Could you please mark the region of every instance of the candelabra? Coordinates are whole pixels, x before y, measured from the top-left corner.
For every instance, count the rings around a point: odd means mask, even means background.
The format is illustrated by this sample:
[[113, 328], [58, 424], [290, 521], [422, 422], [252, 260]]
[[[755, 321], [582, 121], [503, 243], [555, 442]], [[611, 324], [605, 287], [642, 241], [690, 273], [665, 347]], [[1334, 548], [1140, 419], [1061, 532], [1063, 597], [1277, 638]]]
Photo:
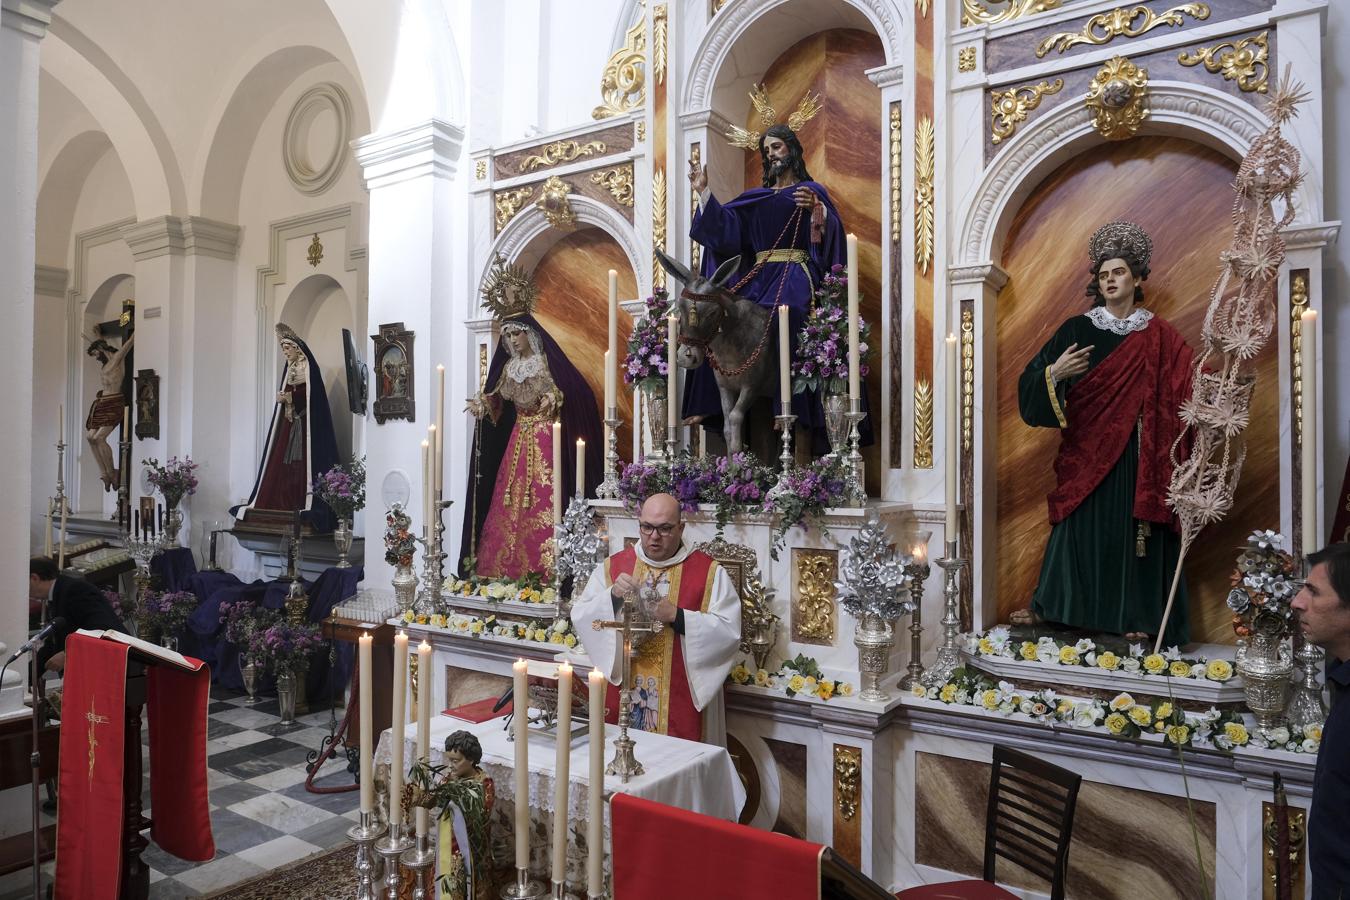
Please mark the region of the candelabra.
[[780, 457], [781, 470], [777, 481], [768, 494], [768, 500], [774, 501], [793, 491], [789, 479], [791, 466], [793, 459], [791, 449], [792, 432], [796, 416], [790, 413], [790, 401], [784, 401], [780, 403], [780, 414], [774, 418], [781, 432], [781, 443], [782, 447]]
[[420, 540], [424, 547], [423, 560], [423, 573], [414, 610], [418, 615], [431, 615], [441, 610], [444, 578], [444, 566], [446, 555], [443, 550], [444, 528], [442, 513], [453, 501], [442, 500], [442, 491], [436, 490], [433, 505], [433, 519], [427, 523], [425, 536]]
[[863, 460], [859, 449], [860, 441], [859, 425], [868, 415], [861, 410], [861, 398], [850, 398], [849, 404], [850, 408], [846, 416], [849, 426], [849, 443], [848, 466], [849, 489], [851, 504], [855, 506], [861, 506], [865, 503], [866, 495], [864, 480]]
[[[1295, 627], [1293, 638], [1293, 655], [1298, 664], [1302, 674], [1294, 690], [1287, 708], [1287, 714], [1291, 725], [1302, 728], [1310, 725], [1323, 726], [1327, 717], [1327, 709], [1322, 698], [1322, 685], [1318, 679], [1318, 673], [1324, 654], [1321, 648], [1307, 641], [1299, 628]], [[1307, 564], [1305, 558], [1303, 578], [1307, 578]]]
[[363, 811], [357, 824], [348, 829], [347, 836], [358, 846], [355, 866], [358, 879], [357, 900], [375, 900], [373, 844], [386, 833], [386, 829], [375, 821], [373, 812]]
[[944, 571], [944, 613], [941, 623], [943, 630], [943, 639], [933, 666], [922, 676], [921, 683], [926, 687], [940, 687], [948, 681], [953, 673], [960, 665], [960, 652], [956, 642], [960, 626], [959, 607], [959, 573], [967, 561], [958, 557], [958, 542], [953, 538], [945, 542], [945, 556], [936, 562]]
[[617, 431], [621, 421], [618, 417], [617, 407], [607, 407], [604, 423], [607, 429], [607, 450], [605, 462], [604, 479], [597, 488], [596, 495], [598, 499], [617, 499], [619, 495], [618, 469], [620, 458], [617, 448]]
[[676, 453], [678, 441], [678, 425], [668, 425], [665, 443], [665, 459], [668, 463], [673, 465], [676, 459]]
[[413, 848], [413, 842], [403, 834], [402, 823], [391, 822], [386, 835], [374, 843], [374, 849], [383, 858], [385, 877], [385, 894], [388, 900], [399, 900], [402, 875], [400, 864], [403, 855]]
[[401, 863], [412, 871], [413, 885], [412, 900], [427, 900], [425, 888], [425, 872], [433, 866], [437, 855], [436, 849], [432, 844], [429, 830], [416, 836], [415, 846], [402, 854]]
[[898, 684], [901, 690], [911, 690], [920, 683], [925, 671], [921, 661], [922, 611], [922, 600], [925, 582], [931, 570], [927, 560], [925, 539], [923, 556], [916, 555], [914, 559], [905, 569], [910, 578], [910, 590], [914, 602], [909, 629], [911, 642], [909, 662], [907, 666], [907, 673]]
[[504, 900], [543, 900], [546, 896], [546, 889], [541, 882], [530, 879], [528, 869], [517, 866], [515, 882], [501, 889], [500, 897]]
[[136, 565], [134, 580], [136, 588], [136, 595], [133, 611], [137, 616], [143, 608], [144, 599], [151, 582], [149, 567], [154, 556], [164, 548], [163, 532], [152, 537], [147, 530], [137, 535], [129, 531], [124, 533], [125, 544]]

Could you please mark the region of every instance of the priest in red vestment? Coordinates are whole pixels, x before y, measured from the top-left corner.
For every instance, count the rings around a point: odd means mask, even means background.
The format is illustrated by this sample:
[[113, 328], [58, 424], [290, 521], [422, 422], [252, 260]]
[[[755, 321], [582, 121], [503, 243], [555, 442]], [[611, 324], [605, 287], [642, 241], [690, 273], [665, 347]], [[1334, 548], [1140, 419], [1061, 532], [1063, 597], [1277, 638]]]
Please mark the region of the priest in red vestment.
[[634, 594], [649, 617], [668, 624], [660, 634], [648, 638], [634, 649], [631, 667], [632, 711], [630, 727], [718, 745], [725, 745], [725, 714], [721, 689], [738, 653], [741, 632], [741, 602], [727, 573], [710, 556], [685, 547], [679, 501], [668, 493], [649, 497], [639, 510], [640, 543], [613, 555], [593, 573], [571, 612], [573, 624], [593, 664], [605, 674], [610, 683], [606, 707], [607, 721], [618, 721], [618, 682], [622, 672], [622, 637], [613, 629], [593, 630], [592, 621], [614, 620], [625, 598]]

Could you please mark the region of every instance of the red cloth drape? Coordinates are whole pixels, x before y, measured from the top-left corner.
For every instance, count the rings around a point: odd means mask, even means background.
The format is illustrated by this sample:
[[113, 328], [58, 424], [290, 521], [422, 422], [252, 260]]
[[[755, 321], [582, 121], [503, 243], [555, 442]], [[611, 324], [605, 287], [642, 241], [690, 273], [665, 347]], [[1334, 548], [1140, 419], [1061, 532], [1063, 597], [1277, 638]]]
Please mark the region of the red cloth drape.
[[744, 826], [617, 792], [611, 802], [613, 900], [820, 900], [820, 861], [824, 845]]
[[192, 672], [170, 665], [149, 667], [147, 693], [151, 771], [152, 839], [165, 851], [180, 858], [193, 861], [206, 861], [214, 858], [215, 848], [209, 814], [206, 749], [210, 679], [210, 669], [199, 661], [189, 658], [198, 667]]

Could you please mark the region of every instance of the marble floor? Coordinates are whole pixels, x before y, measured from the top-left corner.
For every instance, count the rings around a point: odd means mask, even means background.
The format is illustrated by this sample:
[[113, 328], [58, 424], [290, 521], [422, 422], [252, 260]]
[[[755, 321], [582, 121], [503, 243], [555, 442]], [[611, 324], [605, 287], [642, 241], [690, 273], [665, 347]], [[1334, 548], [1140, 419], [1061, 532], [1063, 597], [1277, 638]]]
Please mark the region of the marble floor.
[[[345, 833], [357, 817], [358, 791], [319, 795], [306, 790], [306, 754], [318, 749], [329, 728], [330, 714], [327, 708], [298, 717], [295, 725], [281, 727], [275, 697], [248, 706], [244, 695], [213, 686], [209, 710], [207, 752], [211, 817], [217, 855], [206, 863], [190, 863], [167, 854], [152, 843], [142, 856], [150, 868], [150, 898], [181, 898], [201, 896], [247, 880], [267, 871], [346, 843]], [[316, 786], [330, 787], [354, 783], [343, 761], [329, 760], [315, 780]], [[152, 816], [148, 771], [142, 800], [147, 814]], [[31, 888], [17, 892], [0, 894], [0, 900], [11, 900], [31, 896]], [[44, 882], [50, 884], [50, 863]]]

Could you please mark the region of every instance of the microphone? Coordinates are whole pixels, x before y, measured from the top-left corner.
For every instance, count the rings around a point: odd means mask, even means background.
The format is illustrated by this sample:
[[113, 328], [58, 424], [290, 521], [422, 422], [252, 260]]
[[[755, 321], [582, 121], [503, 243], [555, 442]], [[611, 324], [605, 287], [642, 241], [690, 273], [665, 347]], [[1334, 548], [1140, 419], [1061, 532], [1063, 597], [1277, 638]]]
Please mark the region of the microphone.
[[37, 648], [52, 631], [64, 628], [68, 621], [63, 617], [56, 617], [20, 647], [9, 659], [5, 664], [5, 667], [17, 660], [20, 656]]
[[499, 712], [507, 703], [512, 701], [513, 696], [514, 684], [508, 686], [502, 695], [498, 699], [492, 710], [493, 714]]

